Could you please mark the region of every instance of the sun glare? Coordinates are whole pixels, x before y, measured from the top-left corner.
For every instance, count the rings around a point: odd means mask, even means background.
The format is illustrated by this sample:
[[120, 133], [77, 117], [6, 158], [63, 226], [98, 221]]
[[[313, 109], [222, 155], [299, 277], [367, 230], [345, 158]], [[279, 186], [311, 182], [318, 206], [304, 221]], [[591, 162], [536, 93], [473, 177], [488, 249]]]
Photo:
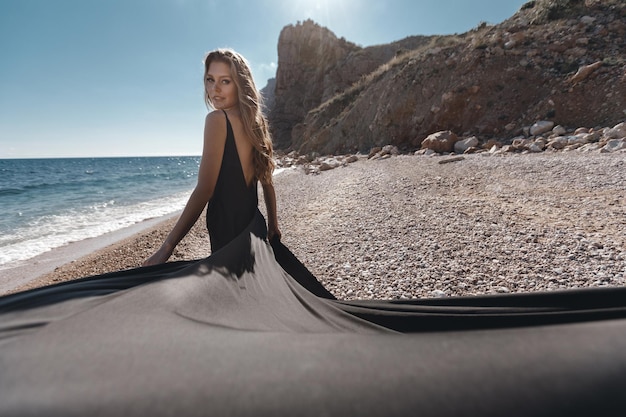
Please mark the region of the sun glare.
[[283, 2], [291, 20], [300, 21], [310, 19], [323, 26], [332, 27], [349, 18], [349, 10], [355, 5], [353, 0], [294, 0]]

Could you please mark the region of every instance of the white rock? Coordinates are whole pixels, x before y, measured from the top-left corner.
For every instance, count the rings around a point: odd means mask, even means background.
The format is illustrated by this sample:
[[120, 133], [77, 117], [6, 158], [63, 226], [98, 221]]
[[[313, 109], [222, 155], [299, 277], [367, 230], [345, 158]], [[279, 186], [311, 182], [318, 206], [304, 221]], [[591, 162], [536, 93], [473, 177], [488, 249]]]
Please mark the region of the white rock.
[[583, 145], [589, 143], [589, 141], [587, 137], [587, 134], [581, 134], [583, 135], [579, 135], [567, 136], [567, 145]]
[[567, 137], [564, 137], [560, 136], [553, 139], [548, 143], [548, 147], [559, 150], [559, 149], [563, 149], [568, 144], [568, 140]]
[[626, 137], [626, 122], [621, 122], [623, 123], [618, 124], [612, 128], [608, 129], [604, 132], [604, 136], [610, 139], [618, 139]]
[[477, 146], [479, 142], [477, 138], [474, 136], [458, 141], [454, 144], [454, 149], [455, 153], [457, 153], [461, 154], [465, 152], [469, 148]]
[[447, 296], [447, 295], [444, 291], [440, 290], [435, 290], [431, 291], [431, 293], [434, 297], [438, 298], [442, 298]]
[[399, 151], [397, 147], [393, 145], [386, 145], [382, 148], [381, 153], [383, 155], [388, 155], [386, 154], [395, 155], [399, 155]]
[[549, 131], [553, 129], [554, 125], [554, 122], [550, 121], [537, 121], [530, 129], [530, 135], [535, 136]]
[[606, 145], [602, 148], [600, 150], [601, 153], [609, 153], [619, 151], [619, 150], [626, 149], [626, 138], [624, 139], [612, 139], [608, 141]]
[[562, 126], [560, 125], [556, 125], [552, 130], [553, 133], [560, 136], [565, 134], [566, 133], [566, 129]]

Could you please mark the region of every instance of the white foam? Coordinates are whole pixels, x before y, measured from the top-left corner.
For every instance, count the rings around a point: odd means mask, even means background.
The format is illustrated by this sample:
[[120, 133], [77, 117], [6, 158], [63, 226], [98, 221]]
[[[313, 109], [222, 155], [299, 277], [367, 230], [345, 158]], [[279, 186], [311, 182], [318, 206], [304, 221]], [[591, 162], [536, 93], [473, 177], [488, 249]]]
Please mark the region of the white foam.
[[[32, 220], [27, 226], [18, 228], [8, 233], [0, 234], [0, 270], [27, 260], [56, 248], [64, 246], [70, 243], [101, 236], [109, 232], [115, 231], [151, 218], [161, 217], [181, 210], [184, 206], [190, 193], [186, 191], [168, 197], [156, 199], [131, 205], [119, 205], [115, 200], [111, 200], [92, 205], [81, 209], [67, 210], [61, 214], [44, 216]], [[274, 175], [278, 175], [290, 168], [278, 168], [274, 170]]]
[[70, 210], [62, 214], [41, 217], [30, 223], [28, 227], [18, 229], [9, 234], [0, 235], [0, 265], [26, 260], [55, 248], [77, 241], [100, 236], [106, 233], [118, 230], [151, 218], [159, 217], [176, 212], [183, 208], [190, 192], [183, 192], [172, 196], [148, 201], [126, 206], [116, 205], [115, 201], [109, 201], [78, 210]]

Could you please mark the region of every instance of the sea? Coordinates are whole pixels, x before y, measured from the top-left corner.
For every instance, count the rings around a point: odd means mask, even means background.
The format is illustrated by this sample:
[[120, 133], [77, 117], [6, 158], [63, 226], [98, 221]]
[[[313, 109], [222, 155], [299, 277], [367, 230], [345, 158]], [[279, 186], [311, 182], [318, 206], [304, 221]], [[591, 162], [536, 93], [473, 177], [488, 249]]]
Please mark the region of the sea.
[[145, 220], [175, 213], [183, 208], [196, 183], [200, 156], [177, 156], [171, 157], [64, 158], [46, 159], [0, 159], [0, 270], [69, 243], [95, 237], [130, 226]]

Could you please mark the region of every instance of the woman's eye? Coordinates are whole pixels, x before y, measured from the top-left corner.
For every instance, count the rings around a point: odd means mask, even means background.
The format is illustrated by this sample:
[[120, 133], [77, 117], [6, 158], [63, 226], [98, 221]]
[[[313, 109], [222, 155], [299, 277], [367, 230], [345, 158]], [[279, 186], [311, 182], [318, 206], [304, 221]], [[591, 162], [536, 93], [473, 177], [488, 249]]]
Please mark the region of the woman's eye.
[[225, 84], [229, 84], [230, 82], [230, 80], [223, 80], [222, 83]]
[[206, 81], [210, 83], [214, 81], [212, 78], [207, 78]]

